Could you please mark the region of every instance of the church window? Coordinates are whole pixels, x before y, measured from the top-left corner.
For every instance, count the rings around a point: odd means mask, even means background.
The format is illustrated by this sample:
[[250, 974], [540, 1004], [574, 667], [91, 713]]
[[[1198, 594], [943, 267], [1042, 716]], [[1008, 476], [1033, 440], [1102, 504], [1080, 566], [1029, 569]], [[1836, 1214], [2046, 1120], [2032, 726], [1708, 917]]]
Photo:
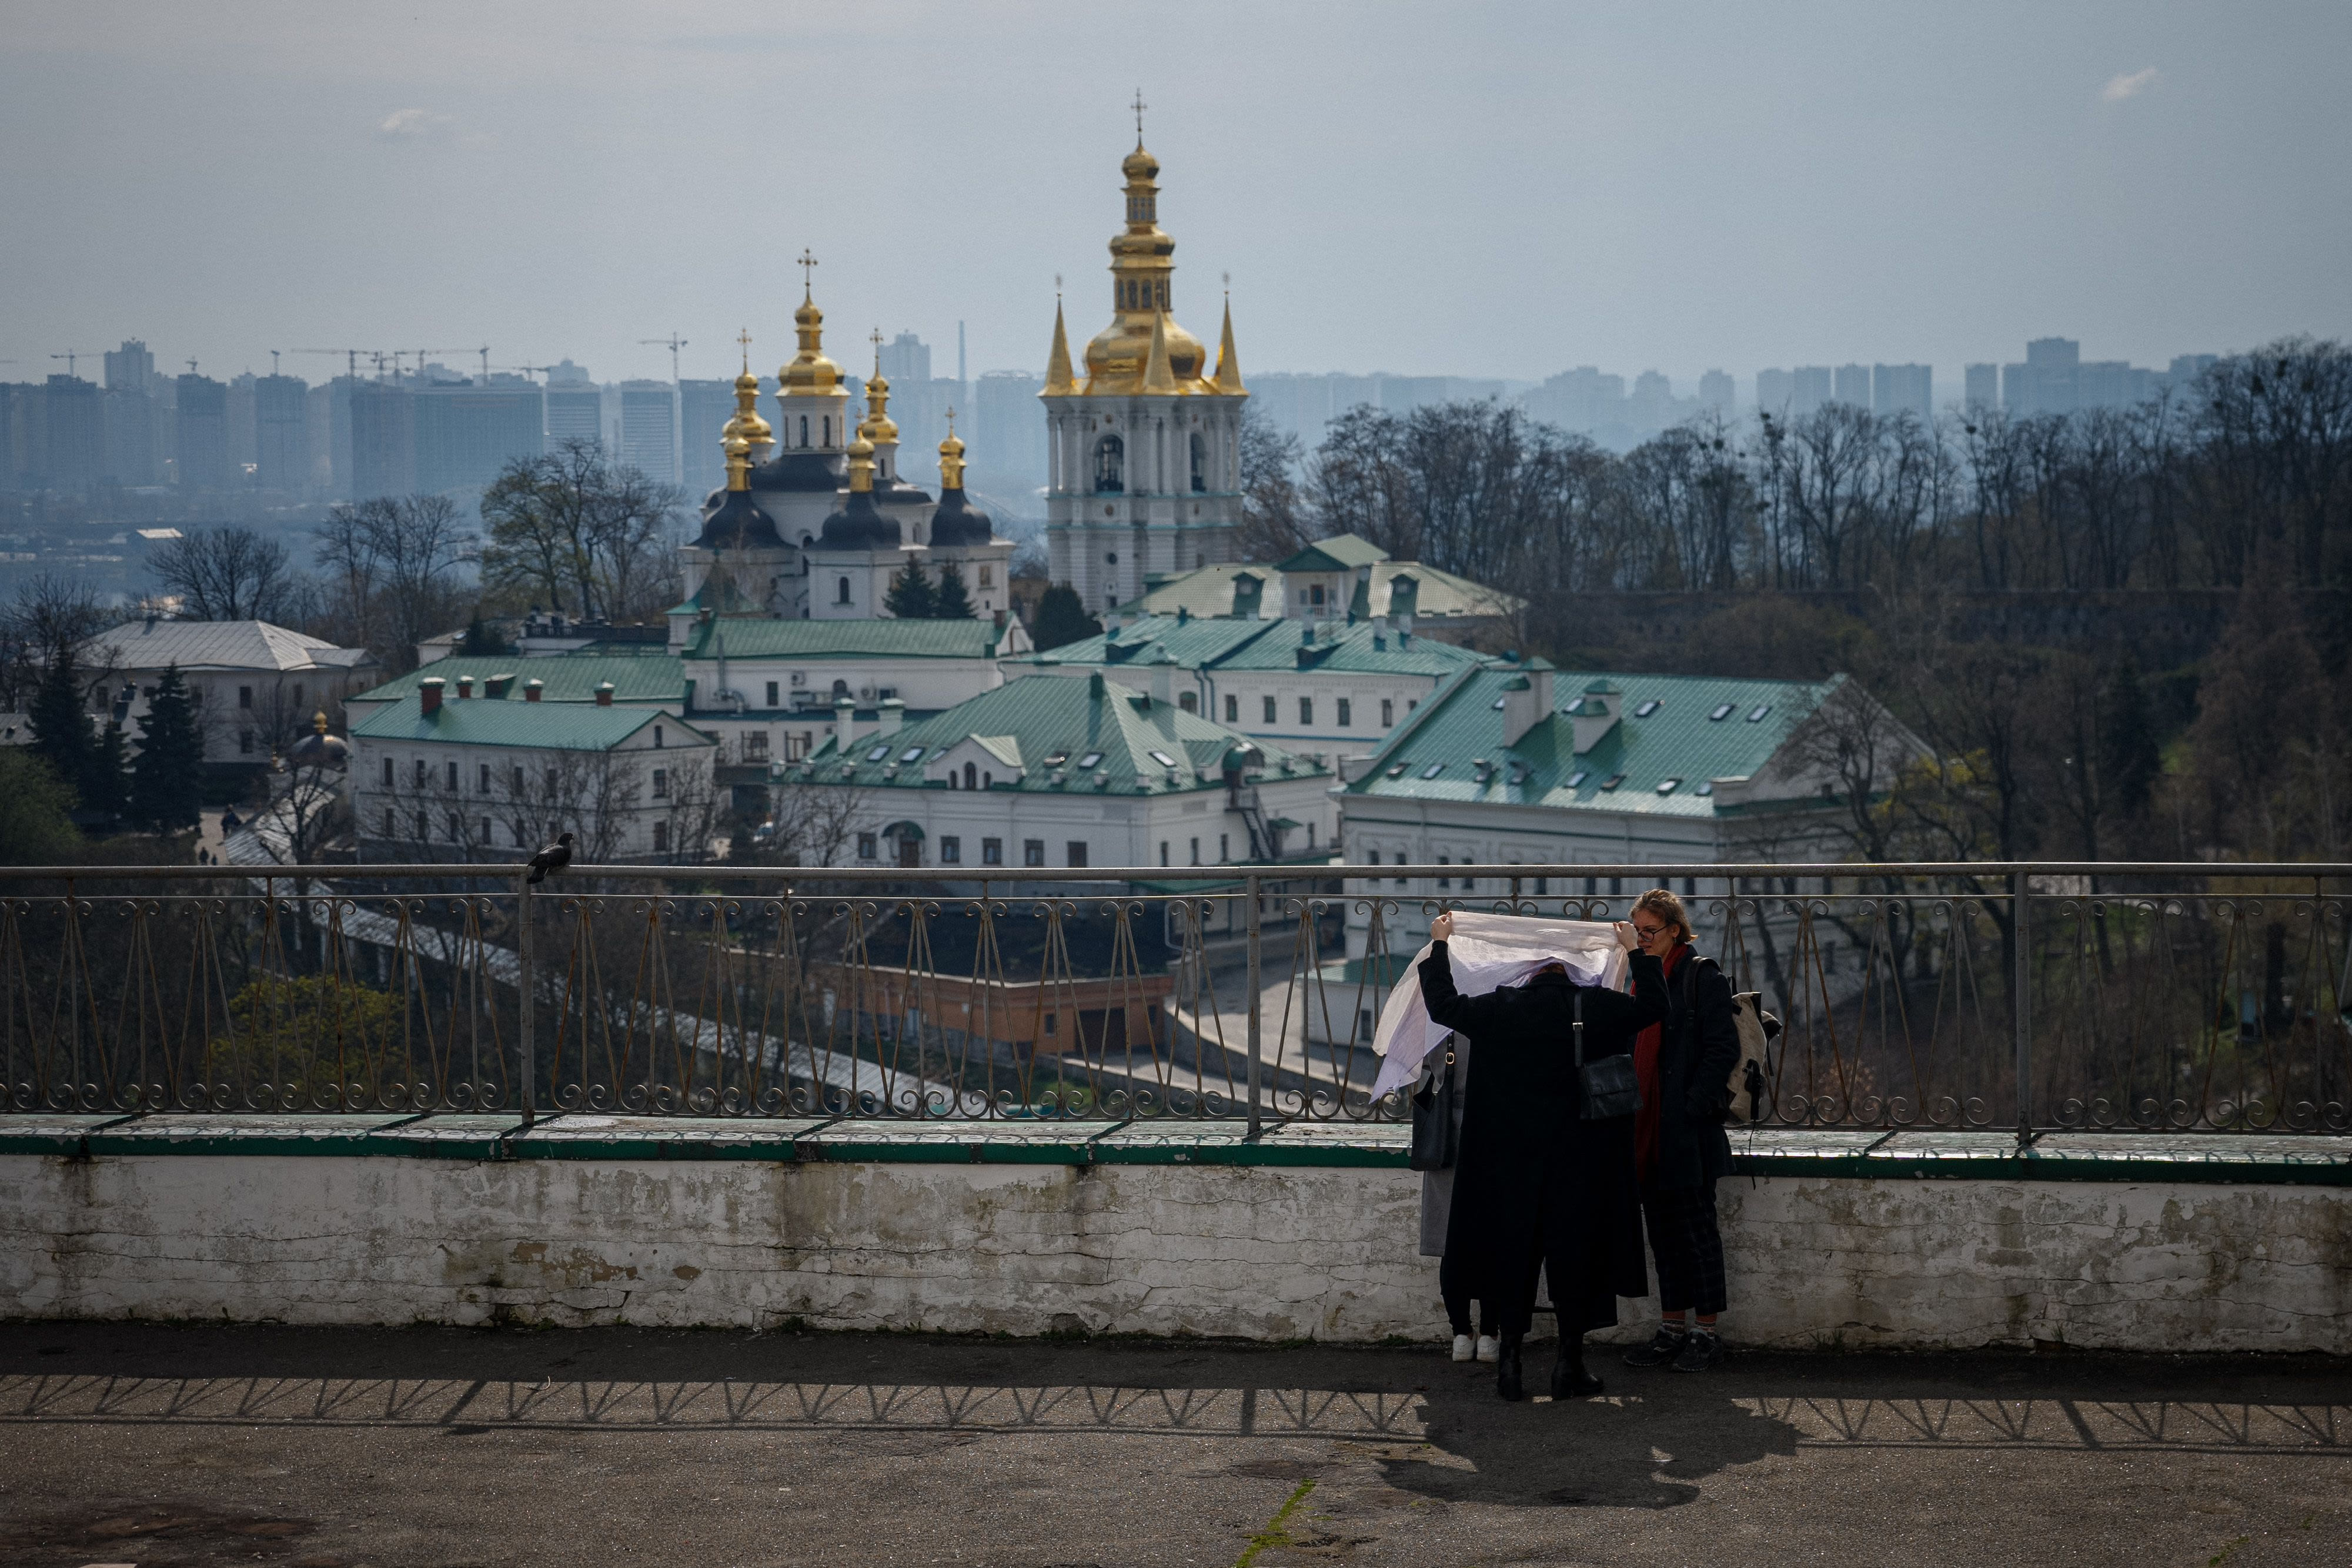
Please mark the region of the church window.
[[852, 602], [850, 580], [845, 575], [837, 579], [836, 605], [848, 605]]
[[1202, 436], [1196, 434], [1190, 436], [1191, 467], [1191, 489], [1196, 493], [1203, 493], [1207, 490], [1206, 473], [1206, 445]]
[[1117, 434], [1104, 435], [1096, 444], [1094, 489], [1097, 494], [1123, 494], [1123, 443]]
[[805, 449], [809, 444], [809, 424], [807, 416], [802, 415], [799, 421], [799, 444]]
[[978, 572], [978, 586], [983, 589], [992, 587], [992, 567], [988, 564], [981, 564]]
[[962, 766], [963, 786], [966, 790], [976, 789], [977, 765], [968, 761]]
[[1229, 725], [1238, 724], [1238, 697], [1229, 694], [1224, 697], [1224, 721]]
[[829, 447], [833, 444], [833, 437], [830, 416], [825, 416], [822, 422], [823, 440], [824, 444]]

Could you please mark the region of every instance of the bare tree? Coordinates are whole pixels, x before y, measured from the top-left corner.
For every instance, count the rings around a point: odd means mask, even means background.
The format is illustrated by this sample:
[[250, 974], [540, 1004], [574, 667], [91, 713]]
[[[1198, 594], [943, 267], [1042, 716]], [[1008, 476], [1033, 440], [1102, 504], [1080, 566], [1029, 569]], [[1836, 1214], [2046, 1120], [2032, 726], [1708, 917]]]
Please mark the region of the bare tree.
[[0, 709], [15, 712], [26, 710], [44, 669], [74, 658], [86, 643], [108, 623], [109, 615], [92, 587], [79, 579], [43, 572], [21, 583], [0, 618]]
[[667, 530], [681, 503], [676, 487], [656, 484], [634, 467], [609, 463], [597, 443], [574, 439], [540, 457], [512, 460], [486, 491], [481, 509], [490, 535], [482, 555], [485, 586], [513, 598], [536, 598], [584, 617], [600, 614], [615, 621], [656, 610], [667, 581]]
[[159, 583], [182, 600], [187, 616], [200, 621], [273, 621], [287, 615], [296, 580], [284, 546], [242, 526], [198, 529], [160, 548], [151, 559], [151, 569]]
[[394, 671], [414, 668], [416, 643], [448, 625], [463, 610], [457, 570], [477, 552], [477, 538], [463, 525], [454, 503], [443, 495], [420, 495], [403, 497], [381, 497], [335, 507], [318, 530], [320, 563], [328, 570], [340, 618], [358, 641]]
[[1310, 513], [1296, 476], [1305, 461], [1297, 435], [1277, 430], [1261, 412], [1245, 407], [1241, 430], [1240, 469], [1242, 491], [1242, 521], [1237, 540], [1238, 559], [1252, 561], [1277, 561], [1296, 553], [1316, 536]]

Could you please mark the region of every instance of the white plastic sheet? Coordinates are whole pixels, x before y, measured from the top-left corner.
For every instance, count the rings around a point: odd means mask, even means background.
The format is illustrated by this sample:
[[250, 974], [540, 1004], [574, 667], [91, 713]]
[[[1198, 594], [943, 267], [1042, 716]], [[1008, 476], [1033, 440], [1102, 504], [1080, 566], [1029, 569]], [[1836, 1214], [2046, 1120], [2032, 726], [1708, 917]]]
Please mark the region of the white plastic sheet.
[[[1577, 983], [1623, 988], [1628, 974], [1627, 959], [1610, 923], [1542, 919], [1464, 911], [1454, 911], [1454, 933], [1448, 943], [1450, 967], [1457, 991], [1467, 997], [1524, 983], [1549, 963], [1560, 962]], [[1414, 1081], [1423, 1059], [1451, 1031], [1429, 1019], [1417, 973], [1431, 946], [1423, 946], [1385, 1001], [1374, 1034], [1373, 1050], [1385, 1060], [1371, 1092], [1374, 1099]]]

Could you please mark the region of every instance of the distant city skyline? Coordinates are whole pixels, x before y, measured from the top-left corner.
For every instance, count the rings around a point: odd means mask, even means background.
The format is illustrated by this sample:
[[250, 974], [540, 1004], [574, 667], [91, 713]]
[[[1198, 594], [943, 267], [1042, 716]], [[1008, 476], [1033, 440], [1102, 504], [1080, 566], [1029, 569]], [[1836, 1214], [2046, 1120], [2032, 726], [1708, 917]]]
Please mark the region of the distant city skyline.
[[439, 350], [452, 365], [545, 363], [570, 353], [611, 380], [671, 379], [670, 335], [686, 380], [731, 375], [743, 327], [764, 371], [786, 359], [805, 246], [844, 369], [870, 369], [869, 330], [948, 346], [964, 323], [966, 372], [1043, 369], [1058, 276], [1075, 335], [1098, 330], [1137, 88], [1176, 247], [1174, 315], [1195, 334], [1214, 330], [1227, 273], [1244, 367], [1540, 380], [1579, 364], [1665, 372], [1685, 394], [1701, 374], [1804, 364], [1927, 363], [1941, 385], [2024, 340], [2063, 333], [2097, 360], [2163, 366], [2175, 353], [2242, 350], [2287, 332], [2352, 337], [2352, 109], [2335, 77], [2352, 49], [2352, 10], [2325, 5], [1895, 8], [1861, 5], [1645, 10], [1467, 3], [1444, 12], [1202, 5], [1186, 13], [1181, 47], [1139, 57], [1135, 14], [1116, 6], [910, 4], [884, 12], [746, 11], [713, 3], [415, 5], [379, 14], [273, 5], [195, 9], [135, 3], [103, 9], [19, 6], [0, 66], [0, 186], [4, 375], [143, 335], [167, 371], [208, 374], [326, 373], [336, 345]]

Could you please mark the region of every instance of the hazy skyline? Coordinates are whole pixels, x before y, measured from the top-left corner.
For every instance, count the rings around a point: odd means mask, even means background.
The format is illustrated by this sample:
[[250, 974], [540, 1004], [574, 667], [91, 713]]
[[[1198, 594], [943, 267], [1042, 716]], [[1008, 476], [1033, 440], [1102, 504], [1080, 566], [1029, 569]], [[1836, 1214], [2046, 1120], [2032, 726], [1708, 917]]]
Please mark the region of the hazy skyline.
[[[1212, 340], [1228, 271], [1244, 369], [1540, 378], [1580, 363], [1690, 381], [1705, 369], [1927, 361], [1947, 392], [1962, 361], [2017, 360], [2028, 337], [2077, 337], [2086, 357], [2162, 366], [2174, 353], [2239, 350], [2288, 331], [2352, 337], [2352, 110], [2339, 82], [2352, 17], [2345, 6], [1758, 7], [919, 5], [852, 11], [695, 4], [411, 5], [401, 15], [272, 4], [218, 8], [10, 4], [0, 68], [1, 379], [37, 380], [54, 353], [145, 337], [163, 368], [268, 371], [270, 348], [435, 349], [453, 367], [579, 359], [603, 379], [669, 374], [669, 352], [637, 340], [683, 334], [686, 376], [732, 374], [739, 327], [764, 371], [789, 355], [801, 248], [813, 248], [833, 356], [862, 372], [868, 330], [919, 332], [951, 376], [958, 319], [968, 322], [971, 371], [1043, 368], [1059, 272], [1078, 341], [1108, 318], [1102, 279], [1139, 87], [1176, 253], [1176, 316]], [[342, 361], [299, 355], [285, 368], [317, 382]]]

